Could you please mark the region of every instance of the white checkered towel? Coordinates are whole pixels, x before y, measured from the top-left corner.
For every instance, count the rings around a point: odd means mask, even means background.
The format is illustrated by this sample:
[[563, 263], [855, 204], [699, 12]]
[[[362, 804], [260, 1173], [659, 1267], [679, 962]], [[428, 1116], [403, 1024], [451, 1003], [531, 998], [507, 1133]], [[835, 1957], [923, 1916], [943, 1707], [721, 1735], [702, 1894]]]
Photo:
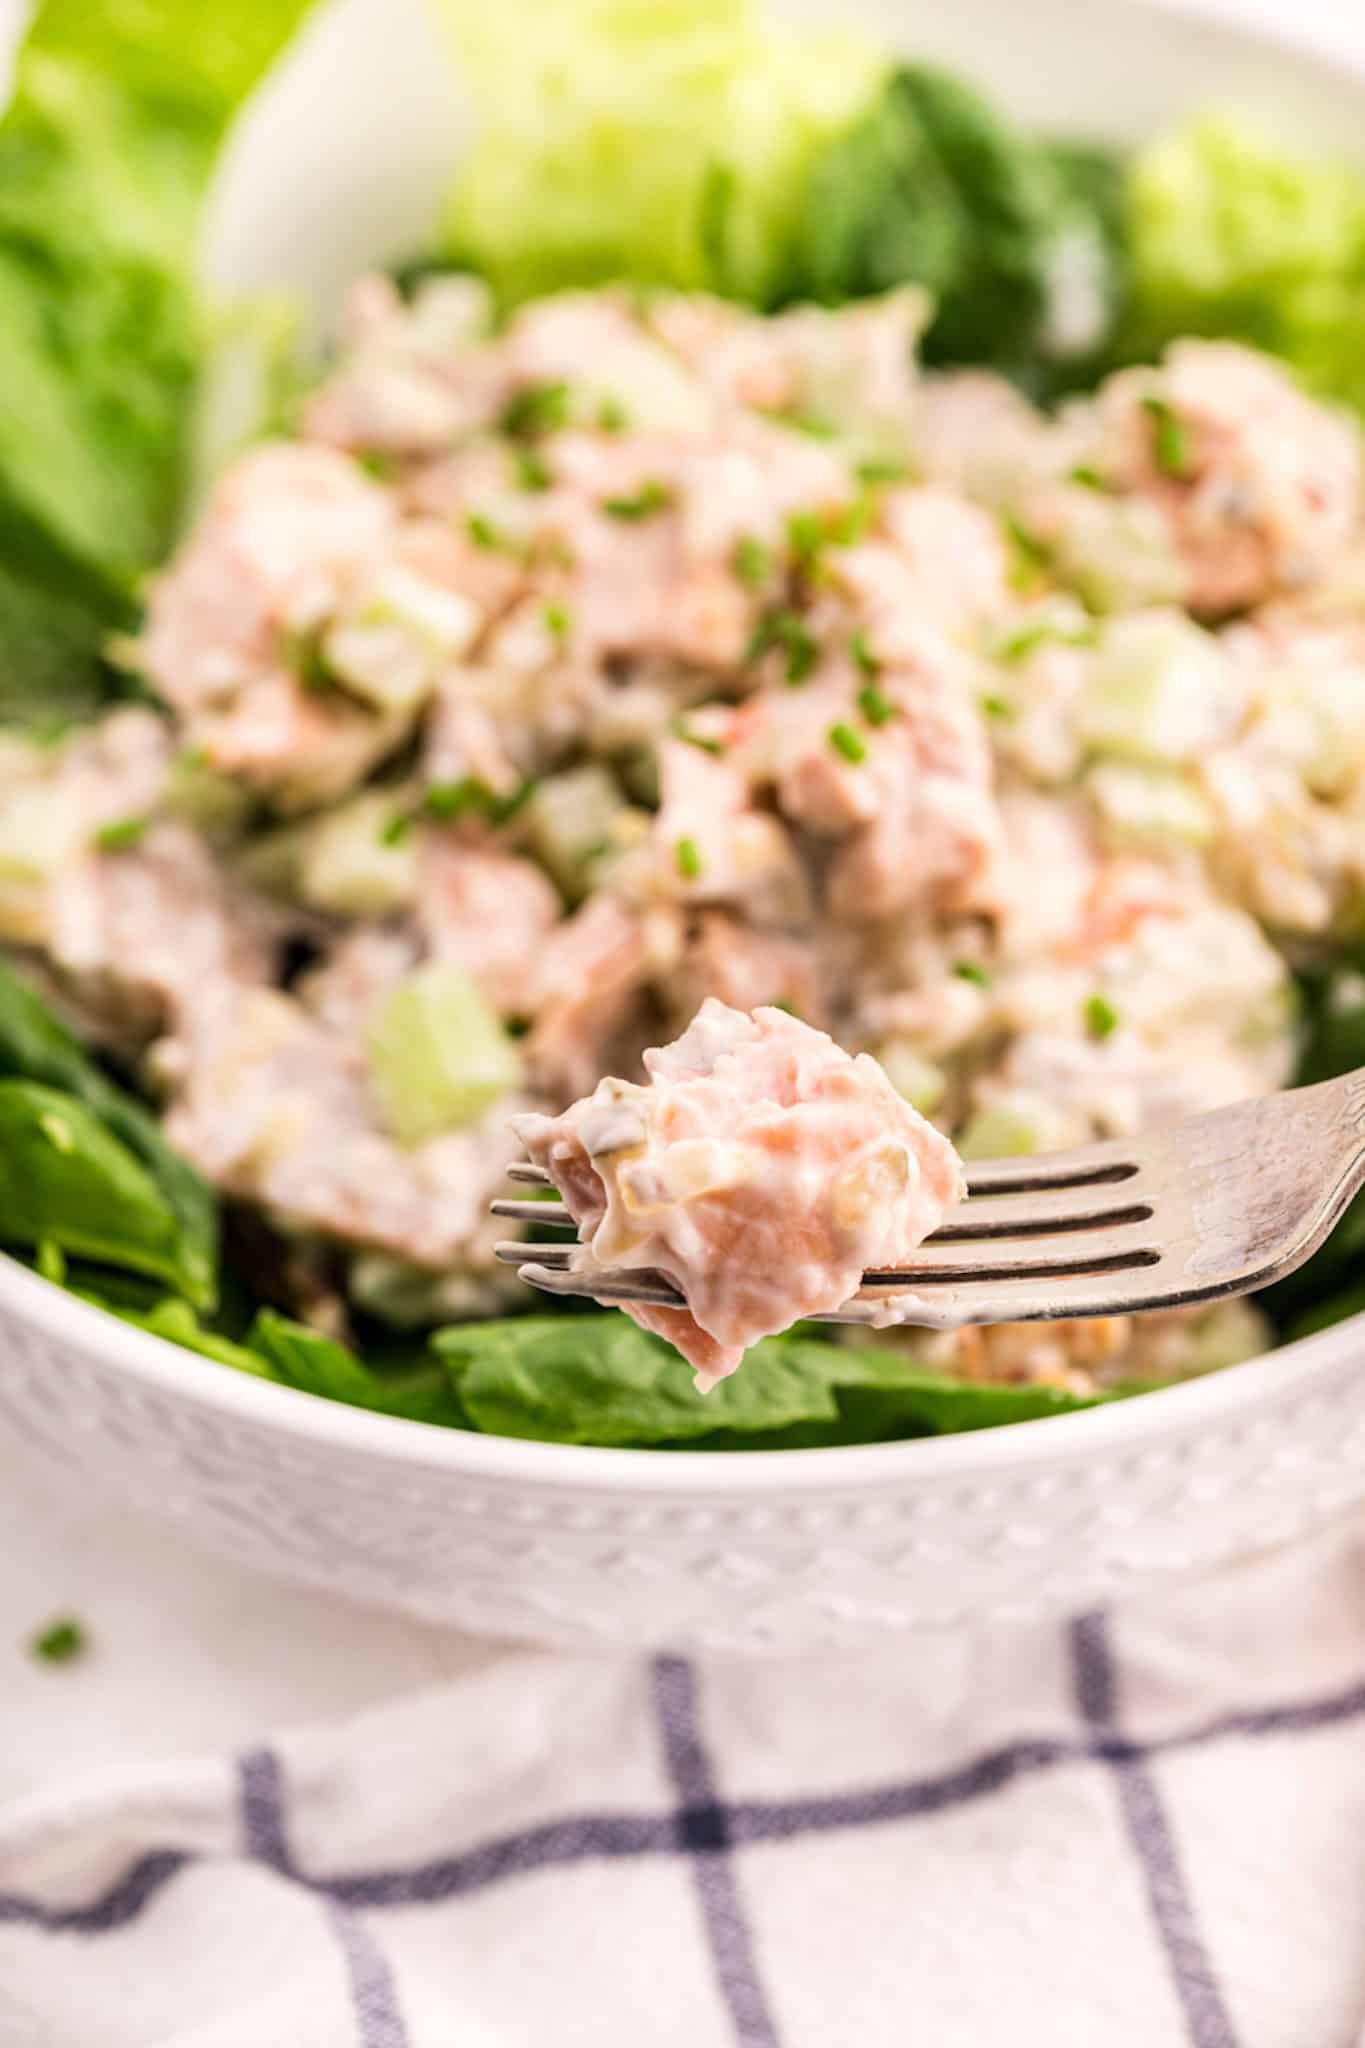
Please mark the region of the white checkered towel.
[[748, 1664], [526, 1655], [388, 1708], [217, 1760], [112, 1773], [0, 1817], [0, 2043], [22, 2048], [779, 2048], [1355, 2048], [1365, 2015], [1365, 1542], [1346, 1531], [1324, 1547], [1260, 1562], [1119, 1616], [1089, 1615], [1058, 1629], [947, 1642], [912, 1640], [877, 1658]]

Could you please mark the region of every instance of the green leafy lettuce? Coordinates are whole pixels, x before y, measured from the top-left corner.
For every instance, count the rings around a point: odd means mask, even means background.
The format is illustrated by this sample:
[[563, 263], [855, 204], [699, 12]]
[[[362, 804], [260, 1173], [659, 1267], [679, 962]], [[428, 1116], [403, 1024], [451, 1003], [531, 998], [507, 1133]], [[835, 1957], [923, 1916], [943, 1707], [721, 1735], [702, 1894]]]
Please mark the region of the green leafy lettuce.
[[794, 293], [834, 304], [913, 282], [929, 289], [937, 306], [923, 345], [930, 361], [995, 362], [1015, 370], [1036, 367], [1038, 357], [1092, 350], [1108, 330], [1118, 293], [1116, 166], [1102, 151], [1048, 146], [1028, 138], [968, 83], [927, 66], [908, 66], [896, 71], [856, 125], [829, 144], [813, 167], [799, 212], [798, 259], [791, 282]]
[[[1260, 1303], [1270, 1311], [1283, 1337], [1293, 1340], [1365, 1311], [1365, 1197], [1359, 1197], [1323, 1248], [1296, 1272], [1260, 1296]], [[1365, 976], [1349, 970], [1306, 978], [1304, 987], [1306, 1028], [1300, 1080], [1308, 1084], [1365, 1068]]]
[[199, 208], [225, 126], [305, 12], [305, 0], [228, 0], [208, 8], [186, 0], [140, 0], [136, 6], [90, 6], [83, 0], [44, 0], [19, 51], [12, 98], [0, 124], [0, 565], [0, 721], [44, 726], [88, 711], [108, 689], [100, 653], [106, 634], [131, 620], [137, 577], [165, 551], [180, 487], [201, 343], [200, 319], [191, 274]]
[[1179, 125], [1137, 153], [1129, 175], [1127, 201], [1131, 297], [1120, 346], [1127, 359], [1148, 359], [1181, 334], [1225, 336], [1260, 346], [1289, 362], [1312, 391], [1365, 408], [1365, 173], [1353, 165], [1296, 156], [1239, 120], [1207, 115]]
[[808, 168], [825, 143], [862, 115], [886, 66], [861, 38], [836, 30], [782, 29], [766, 24], [750, 0], [524, 0], [519, 8], [487, 8], [466, 0], [439, 0], [471, 92], [477, 132], [449, 213], [450, 256], [485, 273], [506, 304], [552, 289], [618, 279], [718, 291], [759, 304], [769, 304], [785, 290]]
[[577, 1316], [531, 1316], [455, 1326], [437, 1333], [432, 1346], [445, 1362], [471, 1425], [488, 1433], [566, 1443], [711, 1448], [764, 1448], [865, 1441], [986, 1426], [1091, 1405], [1092, 1401], [1046, 1389], [969, 1386], [915, 1370], [903, 1355], [888, 1348], [844, 1346], [797, 1331], [754, 1345], [740, 1370], [703, 1397], [696, 1391], [690, 1369], [666, 1341], [642, 1331], [618, 1312]]

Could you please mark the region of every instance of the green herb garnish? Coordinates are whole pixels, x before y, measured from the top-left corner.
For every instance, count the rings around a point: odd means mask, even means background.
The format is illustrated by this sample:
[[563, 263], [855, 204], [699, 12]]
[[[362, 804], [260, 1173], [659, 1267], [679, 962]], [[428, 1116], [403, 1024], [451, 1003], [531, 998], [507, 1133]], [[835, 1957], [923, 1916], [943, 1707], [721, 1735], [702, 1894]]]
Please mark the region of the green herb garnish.
[[749, 590], [756, 590], [766, 582], [771, 572], [771, 551], [766, 544], [754, 536], [744, 535], [735, 543], [734, 566], [736, 575]]
[[55, 1665], [70, 1662], [81, 1656], [88, 1648], [88, 1637], [83, 1624], [73, 1617], [61, 1617], [32, 1637], [30, 1645], [32, 1655], [40, 1661]]
[[685, 880], [694, 881], [700, 878], [704, 871], [704, 865], [698, 845], [694, 837], [684, 836], [676, 841], [674, 850], [675, 862], [678, 874]]
[[1165, 398], [1150, 394], [1142, 399], [1142, 405], [1152, 422], [1152, 453], [1157, 467], [1163, 474], [1179, 480], [1187, 479], [1191, 472], [1191, 461], [1188, 432], [1184, 423]]
[[617, 434], [625, 431], [629, 424], [629, 417], [626, 407], [619, 398], [609, 395], [603, 397], [597, 409], [596, 424], [601, 431], [611, 434]]
[[860, 711], [870, 725], [880, 727], [888, 723], [894, 715], [895, 707], [876, 683], [868, 683], [859, 691], [857, 700]]
[[566, 641], [572, 629], [572, 615], [570, 610], [564, 603], [552, 600], [546, 603], [543, 610], [543, 620], [547, 630], [557, 642], [562, 643]]
[[1087, 1028], [1091, 1036], [1101, 1042], [1109, 1038], [1118, 1027], [1120, 1021], [1119, 1014], [1114, 1006], [1103, 994], [1094, 993], [1086, 1001], [1084, 1014]]
[[875, 679], [880, 673], [881, 663], [873, 653], [868, 643], [866, 635], [861, 629], [850, 635], [848, 646], [850, 656], [861, 673], [869, 679]]
[[136, 847], [145, 835], [149, 820], [144, 816], [129, 816], [111, 822], [100, 828], [95, 835], [94, 844], [101, 852], [112, 852], [126, 850]]
[[531, 492], [540, 492], [549, 488], [553, 480], [551, 472], [541, 455], [533, 447], [521, 447], [516, 452], [517, 477], [522, 488]]
[[983, 990], [989, 989], [991, 985], [991, 977], [988, 971], [977, 963], [966, 959], [954, 963], [953, 974], [958, 978]]
[[610, 518], [626, 522], [638, 522], [667, 507], [672, 501], [672, 492], [658, 480], [648, 480], [636, 494], [610, 497], [603, 501], [602, 509]]
[[502, 432], [517, 438], [530, 438], [554, 431], [566, 425], [569, 417], [571, 396], [569, 385], [561, 379], [528, 386], [514, 396], [504, 408], [499, 423]]
[[412, 828], [413, 821], [411, 812], [398, 810], [385, 822], [379, 834], [380, 843], [385, 846], [396, 846], [407, 837]]
[[466, 516], [466, 530], [471, 541], [479, 548], [490, 551], [503, 550], [506, 545], [504, 537], [486, 514], [472, 510]]
[[859, 765], [865, 761], [867, 754], [866, 743], [851, 726], [841, 721], [830, 726], [827, 736], [829, 743], [851, 765]]

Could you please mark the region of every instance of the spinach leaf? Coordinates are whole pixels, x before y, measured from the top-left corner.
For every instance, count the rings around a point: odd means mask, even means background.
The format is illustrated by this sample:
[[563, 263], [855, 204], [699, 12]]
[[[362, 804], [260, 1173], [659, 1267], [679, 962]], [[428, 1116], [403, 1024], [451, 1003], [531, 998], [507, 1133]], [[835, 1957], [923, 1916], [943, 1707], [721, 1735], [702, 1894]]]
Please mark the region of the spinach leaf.
[[146, 1170], [174, 1218], [177, 1231], [177, 1284], [196, 1308], [212, 1308], [217, 1292], [218, 1238], [217, 1209], [213, 1193], [197, 1172], [168, 1146], [152, 1114], [111, 1082], [74, 1038], [12, 969], [0, 963], [0, 1076], [37, 1082], [75, 1098]]
[[77, 1098], [33, 1081], [0, 1080], [0, 1242], [34, 1247], [54, 1244], [64, 1253], [155, 1276], [181, 1291], [186, 1285], [179, 1220], [158, 1185], [135, 1155]]
[[278, 1379], [303, 1390], [364, 1409], [450, 1426], [466, 1426], [466, 1417], [450, 1379], [440, 1362], [422, 1350], [390, 1361], [385, 1369], [366, 1363], [336, 1341], [271, 1309], [262, 1309], [247, 1334], [246, 1345]]
[[[1270, 1313], [1287, 1340], [1327, 1326], [1365, 1309], [1365, 1295], [1359, 1275], [1365, 1270], [1365, 1195], [1357, 1199], [1326, 1244], [1303, 1266], [1257, 1298]], [[1302, 1084], [1322, 1081], [1365, 1066], [1365, 980], [1358, 972], [1345, 971], [1303, 978], [1305, 1034], [1299, 1077]]]
[[693, 1386], [691, 1370], [664, 1340], [640, 1330], [621, 1314], [524, 1317], [449, 1327], [431, 1340], [452, 1374], [462, 1405], [475, 1426], [491, 1433], [569, 1443], [750, 1448], [853, 1442], [976, 1427], [1089, 1405], [1088, 1401], [1048, 1390], [969, 1386], [916, 1370], [903, 1354], [885, 1348], [844, 1346], [797, 1331], [754, 1345], [740, 1370], [703, 1397]]

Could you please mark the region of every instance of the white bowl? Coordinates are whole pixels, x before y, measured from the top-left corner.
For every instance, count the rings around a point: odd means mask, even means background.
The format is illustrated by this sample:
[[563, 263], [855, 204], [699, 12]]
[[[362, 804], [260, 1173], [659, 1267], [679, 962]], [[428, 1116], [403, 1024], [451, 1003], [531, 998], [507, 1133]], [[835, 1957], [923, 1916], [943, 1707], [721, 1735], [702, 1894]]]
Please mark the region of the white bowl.
[[[556, 1642], [794, 1650], [866, 1642], [909, 1629], [1074, 1610], [1161, 1575], [1206, 1568], [1306, 1531], [1365, 1496], [1365, 1316], [1223, 1375], [1108, 1408], [956, 1438], [782, 1454], [653, 1453], [533, 1444], [444, 1431], [348, 1409], [214, 1366], [74, 1301], [9, 1260], [0, 1260], [0, 1427], [60, 1470], [173, 1518], [189, 1533], [284, 1574], [480, 1632]], [[230, 282], [303, 282], [324, 305], [356, 267], [421, 246], [458, 141], [441, 56], [415, 0], [348, 0], [316, 23], [238, 135], [218, 195], [208, 248], [212, 273]], [[1024, 117], [1121, 138], [1139, 135], [1204, 98], [1248, 109], [1279, 130], [1349, 149], [1365, 112], [1365, 82], [1263, 37], [1131, 0], [957, 0], [952, 10], [902, 10], [885, 0], [857, 8], [885, 36], [973, 73]]]

